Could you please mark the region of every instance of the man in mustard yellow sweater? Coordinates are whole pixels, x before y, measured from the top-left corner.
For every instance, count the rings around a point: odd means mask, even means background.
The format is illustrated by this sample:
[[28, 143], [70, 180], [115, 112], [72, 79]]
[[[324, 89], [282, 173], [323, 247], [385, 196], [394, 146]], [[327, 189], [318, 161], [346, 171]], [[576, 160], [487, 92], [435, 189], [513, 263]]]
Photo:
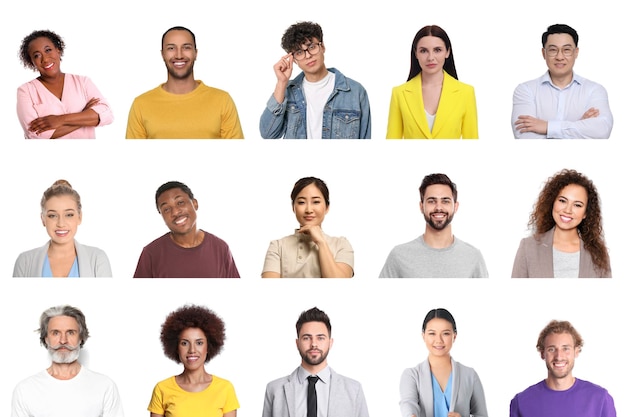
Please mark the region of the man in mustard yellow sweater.
[[126, 135], [126, 139], [206, 139], [210, 138], [243, 139], [243, 134], [235, 104], [228, 92], [207, 86], [201, 81], [194, 78], [193, 69], [197, 54], [195, 35], [187, 28], [177, 26], [167, 30], [162, 37], [162, 48], [161, 53], [168, 72], [168, 78], [165, 83], [135, 98], [129, 113]]

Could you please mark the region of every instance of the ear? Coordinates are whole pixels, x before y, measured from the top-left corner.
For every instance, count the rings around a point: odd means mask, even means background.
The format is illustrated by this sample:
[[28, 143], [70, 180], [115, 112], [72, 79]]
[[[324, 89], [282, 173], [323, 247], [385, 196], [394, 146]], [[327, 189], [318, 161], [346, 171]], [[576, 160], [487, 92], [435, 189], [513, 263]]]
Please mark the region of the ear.
[[194, 198], [192, 201], [193, 206], [195, 210], [198, 210], [199, 206], [197, 199]]
[[454, 212], [456, 215], [457, 209], [458, 211], [459, 202], [457, 202], [459, 201], [455, 202], [454, 207]]
[[547, 59], [545, 48], [542, 48], [541, 50], [544, 61], [545, 60]]
[[334, 340], [335, 339], [331, 338], [330, 337], [328, 350], [330, 351], [331, 347], [332, 348]]
[[82, 222], [82, 211], [79, 211], [78, 214], [78, 220], [77, 225], [80, 225]]
[[423, 215], [424, 214], [423, 203], [421, 200], [419, 204], [420, 210], [420, 211]]
[[45, 214], [41, 213], [40, 218], [42, 222], [42, 224], [45, 228], [46, 225], [45, 222], [44, 215]]

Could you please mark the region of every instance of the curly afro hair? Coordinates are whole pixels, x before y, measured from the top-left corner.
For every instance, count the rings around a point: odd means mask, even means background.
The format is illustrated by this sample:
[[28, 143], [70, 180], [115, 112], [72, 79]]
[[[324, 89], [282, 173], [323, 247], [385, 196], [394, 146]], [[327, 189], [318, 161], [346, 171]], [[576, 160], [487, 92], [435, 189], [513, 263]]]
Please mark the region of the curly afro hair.
[[207, 363], [220, 352], [224, 344], [225, 338], [225, 326], [223, 320], [211, 310], [205, 307], [194, 305], [185, 305], [169, 314], [162, 325], [160, 337], [164, 353], [167, 357], [180, 364], [181, 362], [178, 352], [178, 347], [180, 335], [185, 329], [192, 328], [199, 328], [205, 334], [207, 341], [207, 356], [204, 363]]
[[59, 51], [60, 56], [62, 57], [65, 48], [65, 44], [62, 38], [54, 32], [47, 30], [38, 30], [34, 31], [23, 39], [20, 47], [19, 56], [23, 66], [32, 70], [37, 70], [31, 59], [29, 52], [30, 43], [34, 40], [38, 38], [44, 37], [49, 39]]

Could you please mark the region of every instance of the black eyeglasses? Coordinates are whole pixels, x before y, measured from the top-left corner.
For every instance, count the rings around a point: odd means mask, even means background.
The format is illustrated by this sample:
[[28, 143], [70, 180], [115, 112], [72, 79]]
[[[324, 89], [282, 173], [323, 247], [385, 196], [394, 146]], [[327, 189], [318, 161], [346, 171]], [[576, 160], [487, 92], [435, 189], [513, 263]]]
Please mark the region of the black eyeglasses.
[[306, 52], [308, 52], [310, 56], [312, 56], [318, 54], [320, 50], [320, 45], [322, 45], [322, 42], [318, 42], [316, 43], [312, 43], [307, 46], [306, 49], [299, 49], [291, 53], [294, 58], [294, 59], [299, 60], [304, 59], [306, 56]]

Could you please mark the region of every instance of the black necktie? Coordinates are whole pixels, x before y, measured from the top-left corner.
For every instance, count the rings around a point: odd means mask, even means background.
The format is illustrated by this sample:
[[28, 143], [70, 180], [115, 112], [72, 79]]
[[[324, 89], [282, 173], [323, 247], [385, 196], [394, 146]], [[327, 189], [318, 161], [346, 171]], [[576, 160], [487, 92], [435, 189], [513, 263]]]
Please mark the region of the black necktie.
[[307, 406], [307, 417], [317, 417], [317, 397], [315, 387], [316, 382], [320, 379], [318, 378], [320, 377], [311, 375], [307, 377], [308, 381]]

